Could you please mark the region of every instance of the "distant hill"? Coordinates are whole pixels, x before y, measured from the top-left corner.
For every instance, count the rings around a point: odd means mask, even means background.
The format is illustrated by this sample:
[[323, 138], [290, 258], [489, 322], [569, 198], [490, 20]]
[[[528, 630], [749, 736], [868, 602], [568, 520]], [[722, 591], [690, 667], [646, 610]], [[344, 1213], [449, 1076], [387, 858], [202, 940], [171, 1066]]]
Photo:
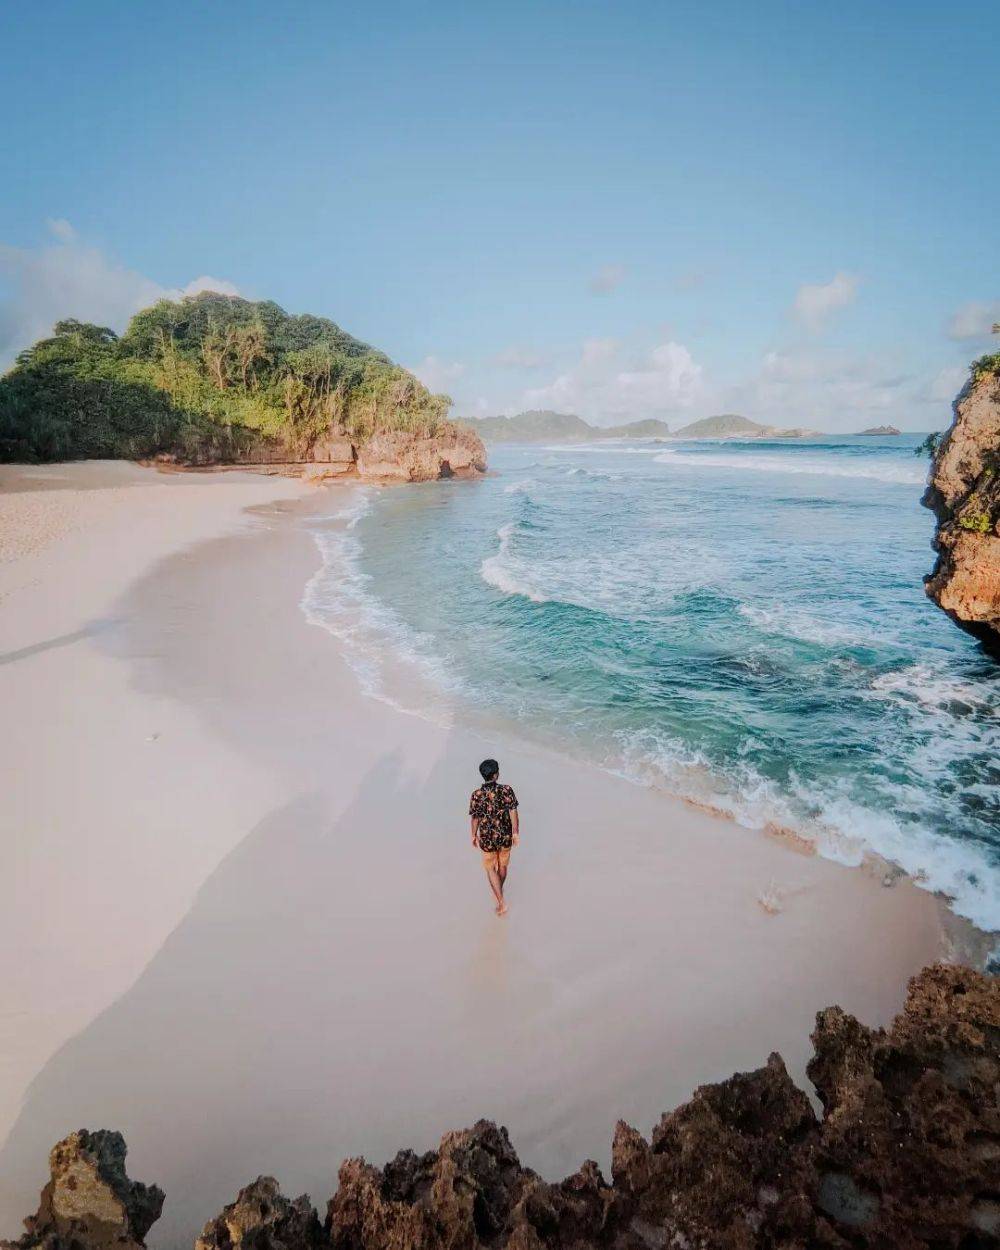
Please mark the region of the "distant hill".
[[531, 410], [509, 417], [464, 418], [456, 422], [475, 432], [486, 442], [514, 442], [523, 443], [546, 442], [580, 442], [611, 438], [665, 438], [670, 436], [670, 428], [666, 423], [651, 418], [611, 427], [595, 427], [576, 415], [544, 410]]
[[676, 437], [685, 438], [711, 438], [730, 437], [740, 435], [760, 435], [773, 428], [762, 425], [737, 414], [724, 414], [700, 419], [676, 431]]
[[656, 419], [646, 419], [609, 427], [594, 426], [576, 415], [544, 410], [531, 410], [510, 417], [462, 418], [455, 423], [477, 433], [485, 443], [558, 443], [587, 442], [605, 439], [632, 439], [805, 438], [817, 435], [817, 431], [801, 428], [785, 429], [758, 423], [737, 414], [725, 414], [700, 419], [672, 433], [668, 424]]
[[899, 429], [891, 425], [881, 425], [883, 426], [871, 427], [860, 432], [860, 436], [896, 436], [902, 434]]
[[800, 427], [787, 429], [758, 423], [737, 414], [723, 414], [701, 419], [683, 427], [672, 436], [681, 439], [744, 438], [760, 438], [764, 439], [785, 438], [805, 438], [815, 436], [820, 432]]
[[646, 419], [608, 428], [604, 430], [597, 429], [597, 437], [636, 438], [648, 438], [671, 437], [670, 427], [665, 423], [656, 419]]

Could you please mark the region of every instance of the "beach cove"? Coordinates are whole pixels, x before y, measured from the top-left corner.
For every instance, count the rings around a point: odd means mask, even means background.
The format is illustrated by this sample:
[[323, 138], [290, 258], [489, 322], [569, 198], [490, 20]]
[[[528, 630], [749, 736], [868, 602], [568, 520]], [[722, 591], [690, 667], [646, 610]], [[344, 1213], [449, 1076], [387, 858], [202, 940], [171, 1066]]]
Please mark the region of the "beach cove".
[[[15, 866], [4, 885], [5, 1062], [0, 1100], [0, 1233], [11, 1236], [35, 1197], [50, 1143], [81, 1125], [123, 1130], [134, 1174], [156, 1177], [171, 1197], [151, 1244], [178, 1244], [252, 1176], [273, 1171], [288, 1192], [326, 1193], [341, 1158], [361, 1152], [379, 1164], [404, 1143], [423, 1150], [449, 1128], [488, 1115], [507, 1125], [523, 1161], [552, 1178], [590, 1155], [607, 1167], [611, 1125], [621, 1116], [643, 1129], [701, 1084], [759, 1064], [777, 1049], [801, 1083], [814, 1012], [833, 1002], [877, 1025], [899, 1010], [907, 977], [951, 948], [941, 903], [903, 878], [887, 890], [878, 870], [848, 869], [553, 752], [464, 726], [459, 711], [434, 723], [366, 696], [335, 637], [308, 622], [299, 604], [319, 562], [308, 519], [347, 526], [354, 485], [315, 490], [294, 480], [245, 474], [167, 475], [121, 463], [2, 470], [5, 561], [0, 567], [5, 807], [3, 837]], [[494, 753], [521, 798], [523, 839], [511, 865], [509, 917], [495, 919], [464, 814], [477, 762]], [[760, 905], [777, 888], [779, 915]]]

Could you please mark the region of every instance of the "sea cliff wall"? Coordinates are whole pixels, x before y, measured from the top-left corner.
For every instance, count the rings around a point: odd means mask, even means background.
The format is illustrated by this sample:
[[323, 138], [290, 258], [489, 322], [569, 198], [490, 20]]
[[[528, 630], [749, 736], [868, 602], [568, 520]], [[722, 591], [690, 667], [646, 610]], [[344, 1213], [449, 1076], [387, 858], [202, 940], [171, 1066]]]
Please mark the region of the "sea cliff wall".
[[282, 442], [259, 440], [243, 453], [216, 455], [210, 452], [187, 458], [168, 453], [155, 458], [154, 464], [199, 468], [241, 465], [297, 475], [315, 481], [344, 477], [356, 477], [367, 481], [390, 482], [414, 482], [453, 477], [477, 477], [487, 469], [487, 452], [477, 434], [448, 422], [433, 435], [396, 431], [381, 432], [363, 440], [355, 440], [340, 432], [333, 432], [301, 447], [290, 448]]
[[935, 513], [937, 524], [933, 545], [938, 557], [933, 571], [925, 580], [926, 593], [960, 626], [979, 638], [991, 652], [1000, 656], [1000, 374], [989, 368], [971, 379], [954, 403], [953, 422], [935, 450], [928, 485], [922, 502]]
[[[338, 1188], [321, 1217], [307, 1196], [287, 1200], [273, 1178], [259, 1177], [204, 1228], [195, 1250], [586, 1250], [695, 1250], [788, 1250], [892, 1247], [979, 1250], [998, 1245], [1000, 1225], [1000, 982], [970, 969], [938, 965], [913, 978], [905, 1007], [889, 1030], [869, 1029], [835, 1006], [819, 1013], [813, 1037], [815, 1053], [807, 1069], [823, 1108], [819, 1118], [776, 1053], [758, 1070], [699, 1088], [689, 1102], [663, 1116], [648, 1140], [621, 1121], [615, 1130], [610, 1183], [592, 1161], [561, 1182], [549, 1184], [521, 1164], [504, 1129], [484, 1120], [467, 1130], [446, 1134], [437, 1150], [420, 1155], [404, 1150], [380, 1170], [359, 1157], [341, 1165]], [[119, 1133], [79, 1131], [57, 1145], [50, 1156], [51, 1178], [23, 1237], [2, 1250], [140, 1250], [163, 1204], [163, 1191], [131, 1182], [124, 1171], [125, 1145]]]

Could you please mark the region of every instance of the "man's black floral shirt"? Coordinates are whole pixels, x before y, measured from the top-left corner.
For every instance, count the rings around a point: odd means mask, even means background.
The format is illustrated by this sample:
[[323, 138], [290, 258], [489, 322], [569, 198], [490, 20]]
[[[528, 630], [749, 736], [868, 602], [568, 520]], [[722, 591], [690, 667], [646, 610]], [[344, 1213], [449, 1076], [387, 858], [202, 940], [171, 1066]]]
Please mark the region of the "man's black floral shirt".
[[488, 781], [471, 795], [469, 810], [470, 817], [479, 817], [478, 836], [480, 848], [484, 851], [496, 851], [509, 848], [512, 844], [512, 828], [510, 811], [519, 805], [514, 790], [508, 785]]

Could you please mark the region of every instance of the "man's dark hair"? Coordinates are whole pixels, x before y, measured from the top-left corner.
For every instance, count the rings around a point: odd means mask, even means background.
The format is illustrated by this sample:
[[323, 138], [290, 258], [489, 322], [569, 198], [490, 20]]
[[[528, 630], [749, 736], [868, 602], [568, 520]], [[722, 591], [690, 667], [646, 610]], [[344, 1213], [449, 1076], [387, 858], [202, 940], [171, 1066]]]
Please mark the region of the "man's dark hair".
[[484, 780], [488, 782], [493, 780], [498, 776], [499, 770], [499, 765], [497, 761], [493, 759], [486, 759], [480, 764], [479, 769], [480, 773]]

